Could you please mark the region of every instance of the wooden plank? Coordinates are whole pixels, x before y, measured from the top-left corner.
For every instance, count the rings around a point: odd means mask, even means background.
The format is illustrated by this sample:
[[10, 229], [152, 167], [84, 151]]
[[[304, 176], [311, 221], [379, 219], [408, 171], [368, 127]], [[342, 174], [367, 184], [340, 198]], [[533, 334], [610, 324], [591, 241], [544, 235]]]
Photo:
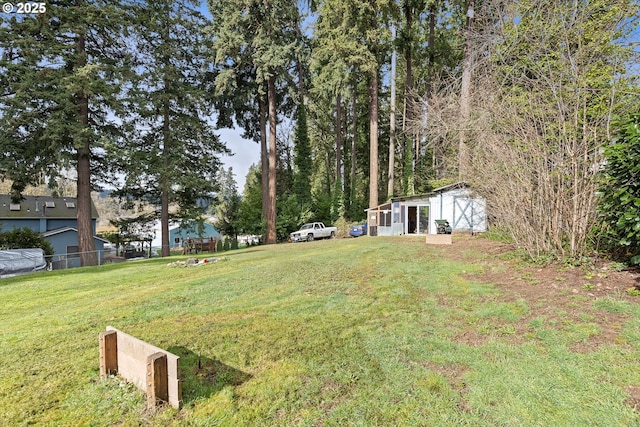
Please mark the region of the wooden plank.
[[426, 244], [443, 245], [451, 245], [452, 243], [452, 238], [451, 234], [427, 234], [426, 237]]
[[152, 410], [158, 405], [169, 400], [168, 389], [167, 355], [162, 352], [157, 352], [147, 357], [147, 381], [146, 385], [147, 397], [147, 409]]
[[173, 407], [179, 409], [182, 403], [182, 383], [180, 377], [180, 358], [170, 352], [154, 346], [116, 329], [107, 325], [107, 331], [117, 331], [117, 348], [118, 370], [119, 375], [136, 385], [141, 390], [147, 392], [147, 358], [151, 355], [158, 352], [164, 353], [167, 357], [168, 397], [169, 404]]
[[101, 332], [99, 336], [100, 358], [100, 377], [103, 379], [110, 375], [115, 375], [118, 370], [117, 345], [117, 335], [116, 331], [108, 331], [104, 332]]

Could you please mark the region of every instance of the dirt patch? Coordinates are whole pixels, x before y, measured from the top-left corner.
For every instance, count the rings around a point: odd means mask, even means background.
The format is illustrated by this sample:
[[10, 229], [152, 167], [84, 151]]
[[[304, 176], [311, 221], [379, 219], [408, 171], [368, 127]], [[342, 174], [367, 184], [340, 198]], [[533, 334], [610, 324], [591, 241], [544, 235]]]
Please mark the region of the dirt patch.
[[[615, 264], [603, 262], [598, 265], [586, 267], [568, 267], [557, 264], [551, 264], [544, 267], [526, 263], [508, 256], [516, 250], [513, 246], [496, 242], [477, 236], [454, 236], [453, 245], [436, 248], [443, 258], [471, 263], [482, 266], [482, 272], [468, 273], [467, 277], [477, 282], [493, 284], [502, 291], [501, 301], [524, 302], [529, 309], [520, 322], [511, 323], [513, 337], [516, 341], [527, 333], [529, 323], [535, 319], [540, 319], [560, 330], [580, 324], [590, 326], [594, 331], [587, 331], [584, 339], [570, 345], [571, 350], [578, 352], [592, 351], [605, 344], [618, 344], [625, 341], [619, 338], [623, 324], [629, 319], [628, 315], [600, 309], [593, 304], [598, 300], [627, 301], [633, 304], [640, 304], [640, 297], [628, 295], [627, 290], [640, 286], [640, 272], [636, 270], [615, 271]], [[469, 329], [455, 338], [459, 341], [471, 345], [481, 345], [488, 337]], [[448, 304], [444, 299], [441, 304]]]
[[[586, 267], [568, 267], [557, 264], [550, 264], [543, 267], [527, 263], [514, 257], [515, 249], [512, 245], [498, 243], [479, 236], [454, 236], [453, 244], [449, 246], [434, 247], [443, 258], [481, 266], [481, 271], [466, 273], [467, 278], [475, 282], [491, 284], [501, 291], [499, 296], [477, 296], [481, 300], [498, 300], [524, 306], [528, 308], [517, 322], [512, 322], [491, 318], [488, 333], [472, 324], [454, 337], [457, 342], [472, 346], [481, 346], [491, 337], [506, 335], [511, 342], [518, 343], [535, 337], [535, 325], [541, 325], [545, 328], [569, 332], [567, 336], [576, 337], [573, 342], [566, 343], [570, 351], [582, 353], [592, 352], [605, 345], [630, 345], [621, 333], [624, 326], [632, 317], [628, 309], [616, 310], [616, 307], [628, 307], [627, 303], [640, 306], [640, 297], [627, 294], [628, 289], [640, 289], [640, 269], [616, 270], [617, 264], [605, 262]], [[431, 370], [444, 376], [460, 396], [458, 406], [461, 411], [471, 411], [470, 406], [465, 396], [468, 392], [464, 379], [467, 368], [460, 366], [439, 366], [428, 364]], [[626, 389], [628, 397], [625, 403], [640, 412], [640, 386], [628, 385]], [[437, 303], [444, 305], [456, 304], [449, 297], [441, 296]], [[605, 309], [609, 303], [613, 309]]]
[[629, 396], [627, 403], [636, 410], [640, 412], [640, 386], [629, 386], [627, 389]]

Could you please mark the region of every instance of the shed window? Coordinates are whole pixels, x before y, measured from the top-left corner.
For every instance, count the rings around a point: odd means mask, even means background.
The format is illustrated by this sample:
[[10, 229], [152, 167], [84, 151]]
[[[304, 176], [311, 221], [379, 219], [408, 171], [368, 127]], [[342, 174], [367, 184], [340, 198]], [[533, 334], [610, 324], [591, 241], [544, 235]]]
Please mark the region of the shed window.
[[389, 227], [391, 226], [392, 214], [390, 210], [382, 210], [381, 212], [380, 210], [379, 221], [379, 225], [382, 226]]

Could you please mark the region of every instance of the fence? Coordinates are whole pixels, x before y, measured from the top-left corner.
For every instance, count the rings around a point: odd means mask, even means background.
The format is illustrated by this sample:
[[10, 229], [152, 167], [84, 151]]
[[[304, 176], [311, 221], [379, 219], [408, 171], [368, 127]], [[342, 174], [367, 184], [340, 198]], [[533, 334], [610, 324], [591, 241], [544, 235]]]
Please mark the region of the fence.
[[98, 266], [116, 261], [119, 258], [113, 256], [110, 251], [98, 250], [97, 251], [79, 252], [60, 254], [55, 254], [50, 256], [46, 256], [48, 270], [62, 270], [71, 268], [81, 267], [81, 253], [97, 253]]

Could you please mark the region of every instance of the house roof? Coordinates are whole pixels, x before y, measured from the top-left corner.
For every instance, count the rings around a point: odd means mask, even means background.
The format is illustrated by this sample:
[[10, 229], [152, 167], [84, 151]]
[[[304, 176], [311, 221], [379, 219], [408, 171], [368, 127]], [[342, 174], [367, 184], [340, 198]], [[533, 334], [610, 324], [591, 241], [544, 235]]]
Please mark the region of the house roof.
[[[40, 234], [44, 237], [48, 237], [69, 232], [77, 233], [79, 231], [75, 228], [71, 227], [63, 227], [48, 231], [47, 231]], [[97, 236], [93, 236], [95, 240], [99, 240], [105, 243], [110, 243], [108, 240], [101, 238]]]
[[[47, 196], [23, 196], [24, 200], [17, 204], [11, 203], [11, 195], [0, 194], [0, 219], [19, 219], [49, 218], [72, 219], [77, 218], [77, 198], [68, 197], [62, 198]], [[98, 218], [97, 211], [92, 201], [91, 206], [91, 215], [93, 219]]]

